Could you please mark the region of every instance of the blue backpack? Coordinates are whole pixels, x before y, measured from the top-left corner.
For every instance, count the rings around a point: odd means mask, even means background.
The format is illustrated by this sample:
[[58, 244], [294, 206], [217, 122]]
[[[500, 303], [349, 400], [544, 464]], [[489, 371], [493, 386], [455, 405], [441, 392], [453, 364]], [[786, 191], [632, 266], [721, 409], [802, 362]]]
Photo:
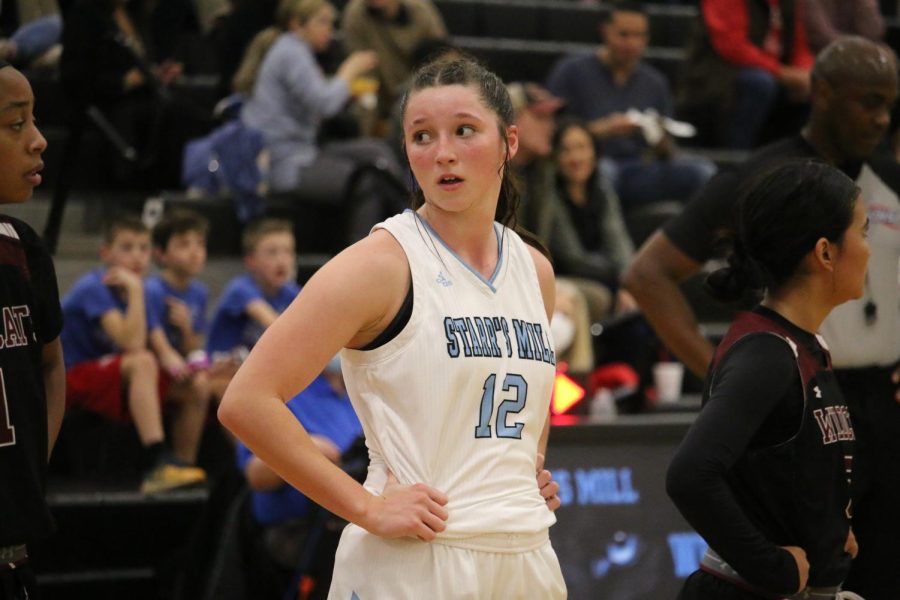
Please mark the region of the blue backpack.
[[231, 196], [238, 219], [243, 222], [262, 215], [265, 209], [263, 198], [266, 187], [266, 173], [261, 164], [265, 162], [265, 144], [262, 132], [245, 126], [238, 118], [224, 124], [205, 136], [188, 142], [184, 148], [182, 168], [182, 183], [211, 197]]

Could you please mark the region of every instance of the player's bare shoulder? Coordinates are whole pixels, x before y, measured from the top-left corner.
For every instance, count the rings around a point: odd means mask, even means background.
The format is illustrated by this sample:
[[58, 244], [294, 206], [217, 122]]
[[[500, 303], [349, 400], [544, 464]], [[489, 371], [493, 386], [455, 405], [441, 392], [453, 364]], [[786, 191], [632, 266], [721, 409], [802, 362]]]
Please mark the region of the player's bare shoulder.
[[366, 237], [347, 248], [334, 258], [335, 265], [351, 274], [367, 284], [376, 284], [380, 287], [388, 288], [395, 287], [404, 295], [409, 279], [409, 264], [405, 253], [399, 242], [387, 230], [377, 229]]
[[319, 270], [304, 287], [301, 297], [306, 294], [308, 298], [326, 302], [356, 324], [357, 333], [347, 347], [355, 347], [359, 341], [374, 337], [397, 311], [407, 293], [410, 283], [409, 264], [406, 255], [398, 241], [387, 231], [380, 229], [342, 251]]

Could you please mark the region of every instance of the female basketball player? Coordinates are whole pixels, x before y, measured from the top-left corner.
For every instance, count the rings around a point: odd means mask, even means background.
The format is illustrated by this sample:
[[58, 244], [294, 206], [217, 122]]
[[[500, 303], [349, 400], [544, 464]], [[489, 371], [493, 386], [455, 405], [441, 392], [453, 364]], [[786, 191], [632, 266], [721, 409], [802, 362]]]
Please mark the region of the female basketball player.
[[[415, 208], [378, 225], [368, 237], [339, 254], [313, 277], [289, 309], [265, 333], [228, 388], [219, 411], [221, 421], [285, 479], [321, 505], [350, 521], [337, 552], [331, 598], [564, 598], [567, 591], [547, 531], [556, 519], [535, 482], [535, 463], [546, 444], [548, 408], [556, 361], [547, 323], [554, 306], [554, 276], [548, 260], [513, 231], [518, 197], [507, 167], [519, 144], [510, 99], [501, 80], [468, 58], [436, 61], [418, 70], [403, 105], [404, 145], [418, 187]], [[371, 463], [365, 487], [358, 485], [320, 453], [283, 403], [307, 385], [339, 349], [347, 387], [366, 434]]]
[[746, 287], [766, 289], [761, 305], [737, 318], [716, 351], [705, 385], [704, 407], [670, 464], [666, 488], [681, 512], [710, 545], [699, 570], [687, 579], [680, 597], [685, 600], [712, 598], [727, 600], [783, 597], [803, 591], [805, 598], [840, 598], [840, 586], [857, 551], [849, 520], [849, 480], [854, 434], [847, 409], [831, 369], [827, 346], [815, 333], [832, 308], [863, 293], [869, 249], [866, 239], [868, 220], [856, 185], [841, 172], [822, 163], [807, 160], [788, 163], [763, 176], [737, 204], [737, 238], [728, 267], [710, 275], [708, 285], [722, 299], [735, 299]]
[[[5, 319], [0, 348], [0, 510], [0, 600], [19, 600], [36, 597], [38, 588], [28, 557], [29, 545], [40, 543], [52, 533], [53, 521], [45, 499], [48, 458], [60, 429], [65, 408], [65, 369], [59, 335], [63, 326], [54, 266], [48, 250], [36, 232], [21, 220], [0, 213], [0, 305]], [[41, 183], [42, 154], [48, 143], [37, 127], [33, 112], [35, 101], [31, 86], [23, 74], [4, 61], [0, 61], [0, 205], [25, 203], [31, 197], [35, 187]]]

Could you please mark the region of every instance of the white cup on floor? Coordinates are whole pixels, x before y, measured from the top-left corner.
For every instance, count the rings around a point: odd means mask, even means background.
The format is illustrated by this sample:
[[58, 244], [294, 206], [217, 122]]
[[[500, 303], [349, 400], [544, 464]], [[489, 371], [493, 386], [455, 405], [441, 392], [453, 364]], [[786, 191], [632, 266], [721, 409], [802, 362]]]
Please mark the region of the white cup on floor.
[[681, 395], [684, 372], [684, 365], [679, 362], [658, 362], [653, 367], [653, 375], [658, 401], [662, 403], [672, 403], [676, 402], [680, 399]]

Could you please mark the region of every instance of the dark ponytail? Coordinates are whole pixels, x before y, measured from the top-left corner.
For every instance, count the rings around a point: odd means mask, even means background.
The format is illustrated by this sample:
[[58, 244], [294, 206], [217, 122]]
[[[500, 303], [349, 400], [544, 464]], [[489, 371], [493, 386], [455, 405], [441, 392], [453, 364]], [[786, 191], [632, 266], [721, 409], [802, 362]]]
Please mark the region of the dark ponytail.
[[724, 301], [737, 301], [747, 290], [778, 289], [794, 276], [803, 259], [822, 237], [839, 244], [853, 219], [853, 210], [860, 189], [845, 174], [823, 162], [807, 159], [784, 162], [751, 181], [735, 207], [735, 230], [727, 266], [712, 273], [706, 279], [707, 288], [717, 298]]
[[765, 277], [762, 267], [751, 257], [747, 255], [739, 239], [732, 235], [722, 242], [731, 244], [731, 251], [727, 260], [728, 266], [717, 270], [709, 274], [705, 281], [707, 288], [714, 297], [725, 302], [733, 302], [741, 299], [748, 290], [759, 290], [765, 287]]

